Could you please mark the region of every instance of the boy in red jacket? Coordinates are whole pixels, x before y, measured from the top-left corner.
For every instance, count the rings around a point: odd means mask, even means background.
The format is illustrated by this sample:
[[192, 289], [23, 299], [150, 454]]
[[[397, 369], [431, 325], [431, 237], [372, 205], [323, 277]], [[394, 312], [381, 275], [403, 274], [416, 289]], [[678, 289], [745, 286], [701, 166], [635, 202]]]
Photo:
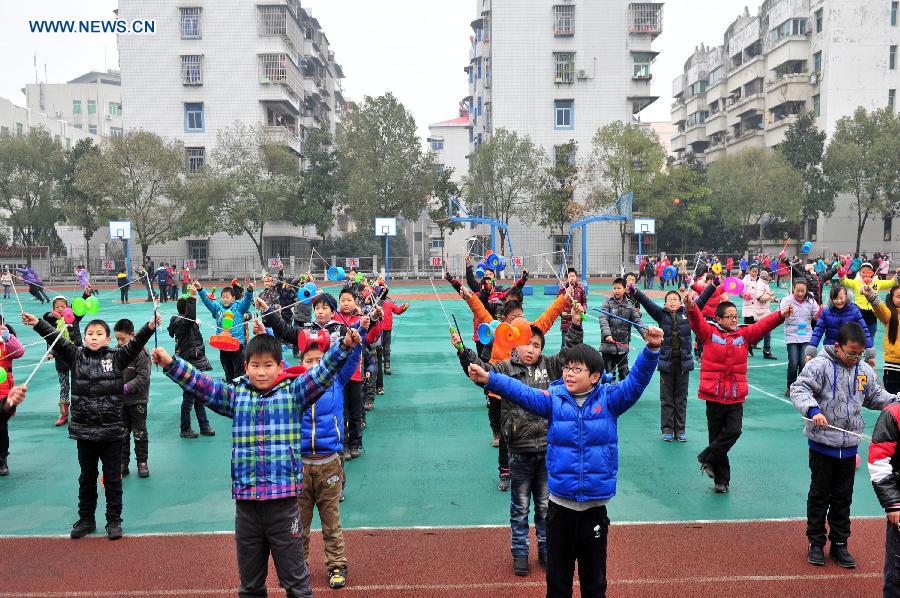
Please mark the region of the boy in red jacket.
[[705, 346], [701, 362], [700, 380], [698, 396], [705, 401], [708, 424], [709, 444], [698, 456], [702, 472], [714, 480], [714, 490], [718, 493], [727, 493], [730, 481], [730, 467], [727, 453], [741, 435], [743, 404], [748, 394], [747, 369], [749, 347], [781, 324], [793, 312], [790, 303], [782, 312], [775, 312], [751, 325], [739, 327], [739, 316], [736, 306], [728, 301], [721, 301], [716, 308], [714, 324], [707, 322], [688, 294], [685, 298], [685, 307], [691, 328], [697, 337]]

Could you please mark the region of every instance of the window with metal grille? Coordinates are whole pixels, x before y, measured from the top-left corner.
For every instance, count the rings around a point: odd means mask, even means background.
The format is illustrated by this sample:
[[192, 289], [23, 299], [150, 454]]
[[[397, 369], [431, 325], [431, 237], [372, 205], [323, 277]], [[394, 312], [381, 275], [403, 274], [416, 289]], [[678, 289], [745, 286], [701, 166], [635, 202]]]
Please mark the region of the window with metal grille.
[[553, 7], [554, 13], [554, 34], [557, 36], [570, 36], [575, 34], [575, 5], [556, 5]]
[[287, 16], [286, 7], [282, 6], [258, 6], [258, 31], [260, 36], [273, 36], [286, 35], [286, 20]]
[[286, 54], [265, 54], [260, 56], [263, 77], [267, 78], [271, 81], [287, 81], [287, 67], [286, 62], [287, 58]]
[[192, 174], [199, 172], [205, 164], [205, 147], [188, 147], [185, 149], [186, 153], [186, 161], [187, 171]]
[[196, 261], [197, 269], [206, 269], [208, 266], [209, 240], [188, 240], [187, 242], [188, 258]]
[[202, 56], [198, 55], [182, 55], [181, 58], [182, 63], [181, 67], [182, 77], [182, 81], [184, 85], [202, 85], [202, 77], [201, 62]]
[[631, 3], [630, 10], [631, 23], [630, 30], [636, 33], [660, 33], [662, 29], [662, 4], [652, 3]]
[[201, 34], [200, 17], [201, 7], [190, 7], [188, 8], [180, 8], [181, 22], [181, 27], [182, 39], [201, 39]]
[[554, 53], [555, 65], [555, 83], [574, 83], [575, 77], [575, 54], [570, 52]]

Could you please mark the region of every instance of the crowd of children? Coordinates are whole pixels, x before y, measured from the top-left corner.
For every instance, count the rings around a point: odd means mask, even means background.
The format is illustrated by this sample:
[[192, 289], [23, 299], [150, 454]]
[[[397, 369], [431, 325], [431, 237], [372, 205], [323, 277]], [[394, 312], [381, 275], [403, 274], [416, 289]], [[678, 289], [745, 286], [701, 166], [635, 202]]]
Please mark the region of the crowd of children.
[[[447, 279], [472, 312], [474, 349], [466, 346], [462, 329], [450, 332], [464, 374], [485, 390], [493, 445], [498, 449], [498, 490], [509, 491], [510, 547], [514, 573], [530, 573], [529, 511], [534, 510], [538, 564], [546, 570], [548, 596], [571, 596], [576, 564], [583, 595], [605, 596], [609, 520], [606, 507], [616, 494], [618, 419], [638, 401], [657, 369], [660, 373], [660, 440], [687, 443], [688, 380], [699, 364], [699, 399], [704, 400], [708, 438], [696, 457], [702, 474], [712, 479], [715, 493], [727, 494], [733, 481], [729, 452], [742, 434], [744, 403], [750, 393], [747, 362], [761, 341], [764, 359], [773, 359], [771, 331], [784, 324], [787, 364], [785, 393], [804, 419], [809, 451], [810, 487], [807, 502], [808, 562], [823, 566], [826, 552], [843, 568], [857, 566], [848, 546], [854, 474], [863, 430], [862, 407], [881, 411], [868, 459], [875, 492], [887, 512], [886, 561], [893, 563], [900, 541], [900, 485], [894, 460], [900, 417], [900, 289], [883, 256], [874, 263], [858, 258], [791, 260], [782, 255], [775, 260], [702, 257], [692, 273], [686, 260], [646, 259], [635, 272], [613, 280], [610, 296], [589, 311], [590, 294], [571, 267], [551, 304], [535, 319], [525, 318], [526, 271], [506, 289], [489, 267], [480, 276], [468, 259], [464, 282], [447, 273]], [[321, 520], [329, 585], [336, 589], [346, 585], [349, 571], [340, 515], [347, 484], [347, 463], [364, 456], [366, 419], [391, 374], [391, 335], [395, 318], [410, 306], [393, 300], [384, 278], [367, 279], [353, 271], [337, 292], [302, 293], [313, 276], [261, 275], [262, 288], [237, 278], [221, 290], [208, 290], [188, 272], [164, 263], [154, 270], [140, 265], [131, 283], [123, 270], [116, 278], [122, 304], [132, 283], [146, 285], [154, 314], [137, 332], [131, 320], [82, 322], [65, 296], [46, 297], [46, 288], [31, 268], [0, 274], [4, 294], [21, 277], [51, 309], [40, 318], [23, 310], [22, 321], [46, 341], [57, 370], [60, 390], [58, 427], [67, 424], [80, 461], [78, 516], [70, 537], [81, 538], [96, 530], [97, 478], [102, 470], [106, 500], [106, 532], [111, 540], [122, 536], [123, 477], [129, 475], [132, 440], [138, 477], [150, 476], [147, 426], [151, 360], [182, 390], [180, 435], [188, 439], [215, 435], [205, 409], [232, 419], [232, 496], [235, 501], [235, 534], [242, 595], [264, 594], [269, 551], [288, 596], [310, 596], [308, 529], [316, 509]], [[25, 399], [27, 385], [15, 386], [11, 364], [26, 351], [10, 326], [0, 318], [0, 366], [7, 373], [0, 385], [0, 476], [8, 475], [9, 422]], [[199, 300], [214, 319], [215, 337], [228, 339], [230, 347], [219, 352], [224, 379], [213, 376], [197, 306]], [[150, 354], [143, 348], [162, 323], [160, 302], [176, 301], [166, 330], [175, 341], [174, 355], [159, 347]], [[883, 378], [874, 371], [877, 322], [885, 325]], [[545, 336], [559, 319], [563, 337], [560, 352], [546, 353]], [[96, 294], [85, 268], [75, 270], [85, 301]], [[637, 286], [642, 278], [645, 290], [671, 285], [661, 306]], [[894, 568], [885, 566], [885, 591], [900, 584]], [[730, 275], [742, 280], [742, 290], [729, 294], [723, 282]], [[792, 280], [788, 294], [776, 297], [783, 276]], [[628, 354], [637, 342], [646, 346], [631, 365]], [[192, 429], [192, 410], [200, 432]]]

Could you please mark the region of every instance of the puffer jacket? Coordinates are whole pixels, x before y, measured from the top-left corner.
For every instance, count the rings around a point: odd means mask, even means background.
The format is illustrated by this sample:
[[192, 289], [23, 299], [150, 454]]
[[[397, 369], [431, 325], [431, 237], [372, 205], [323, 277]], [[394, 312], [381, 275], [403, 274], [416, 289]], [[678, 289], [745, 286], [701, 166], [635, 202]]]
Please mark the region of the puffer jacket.
[[[612, 318], [602, 313], [599, 317], [602, 343], [600, 351], [604, 353], [628, 353], [631, 341], [631, 332], [632, 324], [617, 318]], [[601, 309], [639, 325], [641, 320], [639, 315], [636, 311], [633, 304], [626, 296], [619, 300], [613, 296], [606, 300]], [[610, 336], [614, 339], [615, 343], [605, 341]]]
[[808, 293], [803, 302], [798, 302], [792, 293], [788, 295], [780, 302], [780, 310], [784, 310], [788, 305], [792, 305], [792, 314], [785, 320], [785, 343], [790, 344], [809, 343], [812, 335], [812, 320], [815, 319], [818, 312], [819, 306], [811, 294]]
[[344, 387], [355, 371], [355, 364], [362, 352], [362, 345], [357, 345], [350, 354], [349, 358], [339, 372], [333, 383], [328, 389], [303, 415], [300, 449], [302, 456], [319, 455], [329, 455], [343, 450], [344, 410]]
[[186, 362], [176, 357], [164, 371], [166, 375], [214, 411], [232, 419], [232, 458], [231, 463], [232, 495], [235, 500], [272, 500], [295, 497], [302, 493], [302, 464], [300, 452], [303, 416], [308, 407], [325, 393], [347, 361], [352, 350], [340, 343], [331, 347], [318, 366], [303, 375], [286, 372], [266, 391], [257, 390], [245, 374], [229, 385], [202, 373]]
[[125, 368], [123, 374], [123, 380], [125, 384], [125, 393], [123, 397], [123, 405], [147, 404], [149, 400], [151, 365], [150, 356], [144, 348], [137, 355]]
[[694, 302], [701, 307], [701, 311], [703, 316], [708, 319], [713, 319], [718, 306], [723, 300], [727, 300], [727, 296], [723, 285], [717, 285], [709, 284], [705, 285], [701, 282], [695, 282], [690, 289], [702, 296], [711, 285], [714, 289], [708, 294], [706, 299], [701, 306], [699, 300]]
[[[872, 310], [870, 303], [866, 297], [860, 292], [862, 286], [866, 283], [859, 274], [855, 277], [842, 279], [841, 284], [854, 293], [855, 297], [854, 301], [860, 310]], [[893, 277], [885, 280], [874, 279], [870, 280], [868, 284], [876, 291], [886, 291], [897, 285], [897, 279]]]
[[268, 306], [275, 307], [280, 307], [280, 293], [278, 288], [273, 283], [273, 287], [265, 288], [259, 293], [259, 298], [263, 300]]
[[[72, 372], [70, 415], [68, 429], [70, 438], [78, 440], [109, 441], [121, 439], [124, 434], [122, 419], [124, 371], [127, 366], [138, 354], [153, 334], [149, 326], [145, 324], [130, 342], [119, 348], [103, 347], [96, 351], [92, 351], [85, 347], [79, 347], [64, 338], [59, 339], [52, 351], [55, 358], [67, 364]], [[57, 338], [56, 329], [44, 320], [39, 320], [34, 327], [35, 332], [46, 339], [48, 346]]]
[[617, 419], [636, 403], [651, 380], [657, 365], [659, 352], [645, 348], [639, 354], [627, 378], [619, 383], [596, 385], [580, 408], [561, 380], [554, 382], [548, 390], [534, 389], [514, 379], [497, 372], [491, 372], [485, 389], [522, 406], [529, 411], [547, 419], [549, 423], [546, 461], [550, 493], [564, 499], [579, 501], [606, 500], [615, 496], [618, 465], [618, 452]]
[[866, 349], [871, 349], [873, 345], [867, 326], [857, 305], [853, 303], [847, 303], [843, 308], [837, 309], [832, 305], [820, 311], [814, 331], [810, 340], [810, 345], [807, 349], [807, 354], [815, 355], [815, 350], [824, 336], [824, 345], [834, 345], [837, 341], [840, 328], [848, 322], [856, 322], [863, 330], [866, 337]]
[[687, 313], [691, 327], [698, 339], [704, 346], [701, 362], [700, 381], [698, 395], [700, 399], [725, 404], [735, 404], [744, 402], [749, 391], [747, 378], [748, 352], [749, 348], [782, 323], [781, 312], [774, 312], [751, 325], [739, 327], [733, 332], [726, 331], [717, 324], [710, 324], [703, 318], [697, 307], [693, 306]]
[[245, 337], [244, 316], [249, 310], [253, 303], [253, 291], [247, 289], [240, 300], [233, 303], [226, 307], [221, 302], [209, 298], [204, 290], [201, 287], [197, 292], [202, 302], [210, 312], [216, 321], [217, 329], [217, 333], [221, 334], [222, 330], [221, 324], [224, 313], [229, 312], [233, 315], [234, 324], [229, 331], [232, 336], [240, 342], [242, 346], [246, 345]]
[[[475, 363], [487, 370], [504, 374], [522, 382], [533, 388], [548, 389], [552, 382], [562, 377], [562, 369], [565, 364], [566, 349], [573, 346], [583, 342], [583, 326], [573, 324], [566, 333], [566, 348], [558, 354], [549, 357], [542, 354], [537, 363], [530, 365], [521, 364], [515, 351], [510, 358], [492, 366], [484, 363], [470, 348], [458, 354], [463, 371], [467, 372], [469, 364]], [[547, 445], [547, 419], [528, 411], [514, 402], [506, 400], [501, 402], [500, 431], [507, 443], [509, 451], [517, 453], [545, 452]]]
[[[587, 309], [588, 297], [583, 285], [579, 280], [575, 285], [572, 291], [572, 296], [573, 300], [579, 303], [583, 308]], [[560, 317], [561, 330], [564, 334], [572, 324], [571, 312], [567, 310], [562, 313]], [[558, 295], [565, 294], [568, 287], [568, 283], [559, 285]]]
[[[861, 415], [861, 408], [880, 410], [898, 399], [878, 385], [876, 373], [867, 363], [861, 361], [850, 367], [845, 366], [837, 355], [833, 346], [827, 346], [822, 353], [805, 365], [795, 383], [791, 385], [790, 392], [792, 402], [802, 415], [810, 419], [820, 412], [827, 418], [829, 425], [859, 434], [863, 432], [865, 423]], [[805, 430], [811, 450], [837, 458], [853, 457], [856, 453], [860, 438], [856, 435], [840, 431], [830, 427], [817, 427], [810, 421], [805, 421]]]
[[744, 317], [752, 316], [757, 320], [764, 318], [771, 312], [770, 307], [771, 301], [767, 298], [772, 296], [770, 284], [760, 276], [750, 287], [746, 286], [743, 292], [744, 300], [744, 306], [743, 311]]
[[896, 450], [900, 440], [900, 404], [892, 403], [884, 408], [875, 425], [868, 455], [868, 468], [875, 493], [882, 507], [887, 512], [900, 511], [900, 453]]
[[755, 298], [757, 287], [757, 283], [761, 281], [758, 277], [754, 279], [749, 273], [742, 280], [744, 287], [741, 293], [743, 301], [742, 310], [741, 314], [743, 318], [755, 318], [757, 314], [757, 308]]
[[[694, 370], [694, 360], [692, 354], [692, 335], [689, 321], [683, 307], [677, 312], [673, 313], [655, 303], [639, 290], [635, 289], [635, 297], [647, 311], [648, 315], [658, 323], [664, 334], [664, 340], [660, 350], [658, 369], [662, 372], [671, 373], [674, 366], [680, 372], [689, 372]], [[679, 337], [680, 347], [678, 355], [673, 355], [673, 337], [676, 333]]]
[[888, 328], [890, 324], [891, 314], [890, 310], [880, 298], [876, 296], [873, 301], [870, 302], [877, 317], [884, 324], [885, 328], [884, 339], [884, 360], [886, 369], [894, 369], [896, 372], [900, 367], [900, 331], [894, 342], [890, 341]]
[[410, 303], [405, 303], [398, 305], [391, 299], [386, 299], [381, 305], [383, 312], [382, 326], [384, 331], [392, 331], [393, 327], [393, 316], [403, 314], [409, 307]]
[[17, 337], [7, 330], [6, 337], [2, 339], [2, 344], [0, 344], [0, 367], [6, 370], [7, 376], [6, 380], [0, 384], [0, 398], [5, 398], [8, 394], [15, 384], [13, 374], [13, 360], [17, 359], [23, 356], [25, 352], [23, 346]]
[[198, 323], [196, 322], [197, 316], [196, 310], [197, 302], [195, 297], [191, 297], [185, 300], [185, 312], [183, 317], [172, 316], [167, 330], [170, 336], [175, 339], [175, 354], [189, 362], [202, 371], [212, 370], [212, 366], [205, 354], [205, 344]]

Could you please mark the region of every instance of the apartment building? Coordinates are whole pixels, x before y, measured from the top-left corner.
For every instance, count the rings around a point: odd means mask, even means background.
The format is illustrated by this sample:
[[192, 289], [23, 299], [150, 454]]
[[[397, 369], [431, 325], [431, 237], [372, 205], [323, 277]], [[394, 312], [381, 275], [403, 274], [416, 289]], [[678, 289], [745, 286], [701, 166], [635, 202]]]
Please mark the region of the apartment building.
[[65, 121], [76, 129], [82, 129], [91, 134], [103, 137], [121, 135], [123, 130], [122, 120], [121, 78], [118, 71], [91, 71], [65, 83], [53, 84], [43, 82], [28, 84], [22, 90], [26, 97], [26, 106], [32, 113], [46, 115], [48, 119]]

